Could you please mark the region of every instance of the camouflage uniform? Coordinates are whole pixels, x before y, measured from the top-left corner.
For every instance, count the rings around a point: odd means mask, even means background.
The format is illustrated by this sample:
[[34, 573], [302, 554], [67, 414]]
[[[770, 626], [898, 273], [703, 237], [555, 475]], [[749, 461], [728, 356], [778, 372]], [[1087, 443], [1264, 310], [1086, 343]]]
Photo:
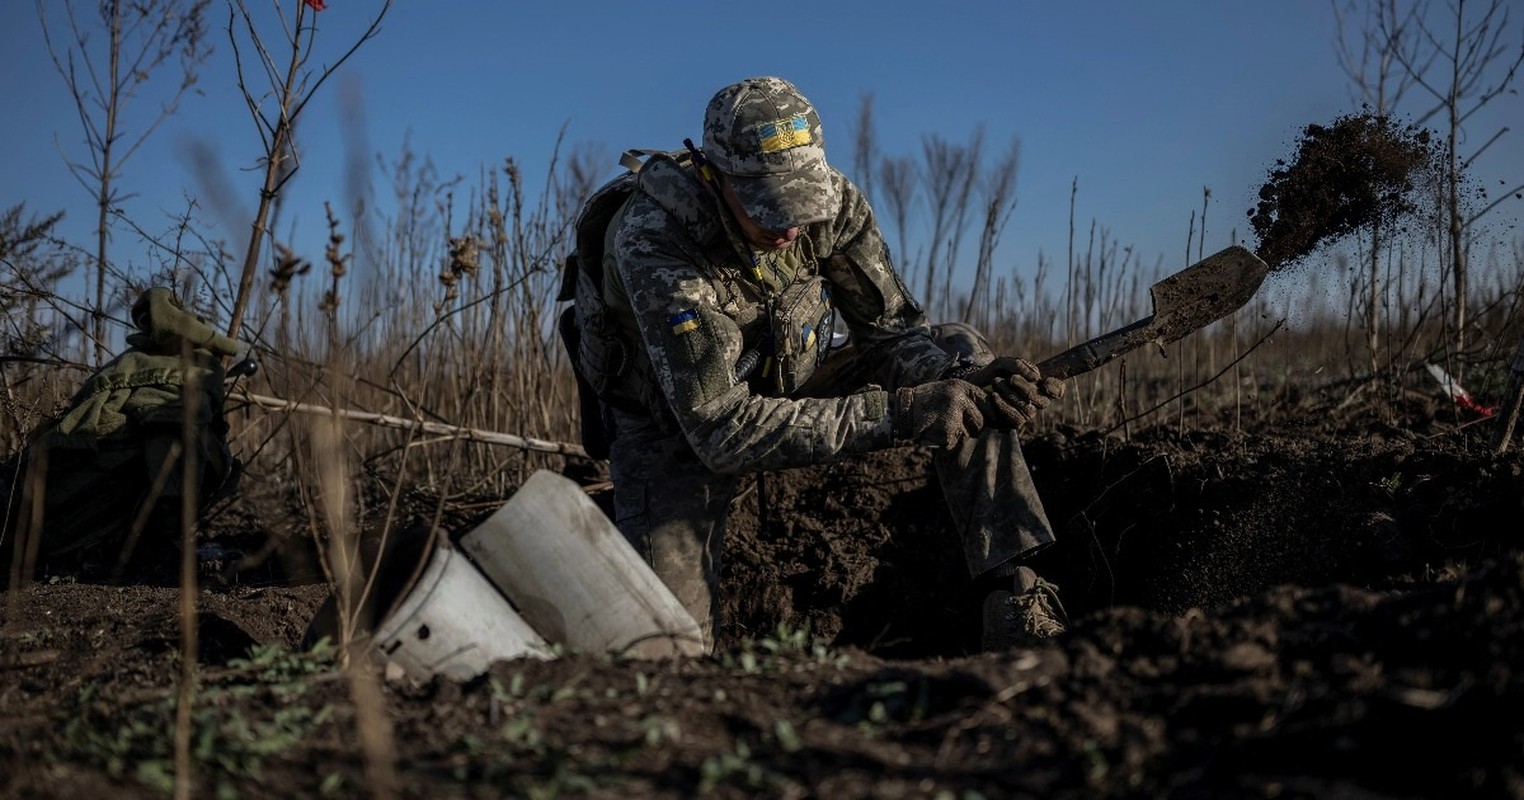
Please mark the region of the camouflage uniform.
[[[950, 372], [992, 358], [981, 336], [961, 325], [938, 338], [892, 265], [866, 198], [845, 176], [830, 167], [799, 177], [799, 185], [763, 187], [766, 191], [828, 199], [828, 217], [801, 226], [797, 240], [783, 251], [761, 252], [746, 245], [733, 218], [693, 166], [658, 154], [639, 171], [636, 189], [609, 226], [603, 253], [603, 299], [620, 338], [636, 344], [605, 397], [612, 424], [610, 462], [615, 488], [616, 523], [711, 636], [719, 609], [714, 602], [727, 509], [741, 473], [820, 464], [909, 443], [895, 439], [890, 391], [937, 380]], [[993, 430], [937, 457], [972, 575], [1051, 543], [1048, 526], [1027, 475], [1014, 432]], [[819, 331], [819, 366], [786, 380], [783, 365], [765, 360], [797, 326], [780, 334], [777, 319], [799, 287], [819, 285], [849, 337], [849, 346], [830, 351], [827, 331]], [[795, 136], [810, 144], [785, 148], [790, 154], [820, 145], [819, 120], [807, 107], [781, 110], [780, 121], [796, 120]], [[745, 165], [714, 161], [728, 178], [744, 173]], [[762, 353], [763, 367], [738, 375], [738, 366]], [[759, 225], [791, 227], [788, 220], [753, 217]], [[581, 365], [595, 373], [604, 365]]]

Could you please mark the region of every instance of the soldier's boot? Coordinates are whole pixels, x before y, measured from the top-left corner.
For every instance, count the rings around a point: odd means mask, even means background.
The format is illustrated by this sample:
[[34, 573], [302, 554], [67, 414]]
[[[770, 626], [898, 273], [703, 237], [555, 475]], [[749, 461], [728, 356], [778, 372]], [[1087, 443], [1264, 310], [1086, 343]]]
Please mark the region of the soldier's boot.
[[997, 589], [985, 597], [983, 608], [983, 629], [982, 646], [985, 651], [1001, 650], [1022, 646], [1031, 646], [1064, 633], [1067, 629], [1067, 615], [1058, 597], [1057, 586], [1041, 578], [1030, 567], [1016, 567], [1011, 589]]

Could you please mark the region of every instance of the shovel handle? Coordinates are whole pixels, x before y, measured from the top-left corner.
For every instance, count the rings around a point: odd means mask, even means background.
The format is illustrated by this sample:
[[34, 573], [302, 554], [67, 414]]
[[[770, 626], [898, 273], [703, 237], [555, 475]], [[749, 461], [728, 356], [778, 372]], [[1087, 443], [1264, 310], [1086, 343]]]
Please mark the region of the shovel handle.
[[1065, 379], [1093, 370], [1116, 358], [1129, 352], [1146, 343], [1150, 337], [1150, 327], [1153, 320], [1151, 316], [1127, 326], [1070, 348], [1037, 364], [1039, 370], [1043, 376]]

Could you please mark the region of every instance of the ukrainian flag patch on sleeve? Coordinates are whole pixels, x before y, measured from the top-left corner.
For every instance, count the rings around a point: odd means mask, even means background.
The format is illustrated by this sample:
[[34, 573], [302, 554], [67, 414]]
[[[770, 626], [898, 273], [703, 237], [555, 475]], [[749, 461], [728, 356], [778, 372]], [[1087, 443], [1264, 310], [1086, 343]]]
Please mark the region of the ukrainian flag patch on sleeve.
[[674, 335], [679, 335], [687, 333], [699, 327], [697, 310], [691, 309], [686, 309], [670, 316], [667, 321]]
[[811, 144], [812, 139], [805, 116], [800, 113], [789, 118], [762, 124], [758, 129], [761, 151], [765, 153], [781, 151]]

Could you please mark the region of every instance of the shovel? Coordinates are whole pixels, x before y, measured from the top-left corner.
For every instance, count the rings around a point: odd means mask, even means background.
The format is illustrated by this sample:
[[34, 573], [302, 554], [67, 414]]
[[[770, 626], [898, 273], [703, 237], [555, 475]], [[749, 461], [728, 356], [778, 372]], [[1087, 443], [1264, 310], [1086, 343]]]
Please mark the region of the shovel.
[[1116, 358], [1150, 342], [1163, 346], [1224, 317], [1240, 308], [1253, 296], [1268, 274], [1268, 266], [1248, 249], [1235, 244], [1154, 284], [1150, 289], [1154, 314], [1048, 358], [1037, 365], [1043, 375], [1064, 379], [1093, 370]]

